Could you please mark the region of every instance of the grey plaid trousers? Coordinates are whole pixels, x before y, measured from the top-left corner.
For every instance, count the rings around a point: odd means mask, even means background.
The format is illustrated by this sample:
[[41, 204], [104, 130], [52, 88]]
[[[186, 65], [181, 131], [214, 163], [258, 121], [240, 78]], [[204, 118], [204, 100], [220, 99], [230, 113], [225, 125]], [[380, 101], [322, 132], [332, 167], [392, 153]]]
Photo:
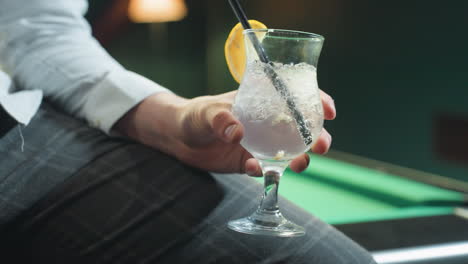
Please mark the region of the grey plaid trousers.
[[30, 125], [23, 129], [25, 143], [23, 152], [20, 147], [21, 141], [17, 128], [9, 131], [0, 141], [0, 259], [2, 263], [230, 263], [326, 263], [330, 264], [353, 263], [374, 263], [369, 253], [335, 229], [282, 198], [280, 202], [284, 214], [292, 220], [306, 227], [307, 235], [299, 238], [278, 238], [240, 234], [227, 229], [226, 224], [228, 220], [246, 216], [255, 210], [262, 187], [259, 183], [244, 175], [225, 175], [211, 174], [188, 167], [173, 158], [139, 144], [119, 139], [112, 139], [74, 119], [59, 113], [45, 102]]

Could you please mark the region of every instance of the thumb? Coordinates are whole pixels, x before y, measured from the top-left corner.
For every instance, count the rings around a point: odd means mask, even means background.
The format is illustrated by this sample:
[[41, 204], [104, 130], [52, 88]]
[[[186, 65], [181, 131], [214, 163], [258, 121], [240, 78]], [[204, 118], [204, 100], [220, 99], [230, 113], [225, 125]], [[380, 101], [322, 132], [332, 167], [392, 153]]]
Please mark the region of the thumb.
[[212, 130], [217, 137], [221, 140], [227, 143], [239, 143], [243, 136], [243, 127], [241, 123], [236, 119], [230, 110], [218, 105], [213, 107], [209, 111], [209, 118], [211, 125]]

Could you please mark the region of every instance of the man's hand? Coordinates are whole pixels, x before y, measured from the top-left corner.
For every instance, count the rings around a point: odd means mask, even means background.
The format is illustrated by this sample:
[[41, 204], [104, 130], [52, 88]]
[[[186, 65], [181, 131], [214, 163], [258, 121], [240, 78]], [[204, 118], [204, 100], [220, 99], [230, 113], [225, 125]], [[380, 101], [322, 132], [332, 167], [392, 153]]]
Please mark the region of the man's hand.
[[[115, 126], [118, 131], [142, 143], [153, 147], [177, 158], [185, 163], [205, 170], [217, 172], [233, 172], [246, 173], [253, 176], [261, 176], [261, 170], [258, 163], [239, 143], [243, 136], [243, 126], [230, 112], [236, 91], [219, 95], [198, 97], [193, 99], [185, 99], [169, 93], [159, 93], [147, 98], [124, 116]], [[321, 135], [313, 146], [312, 151], [322, 154], [327, 152], [331, 144], [331, 136], [324, 128]], [[325, 119], [330, 120], [335, 118], [336, 112], [332, 98], [321, 90], [321, 96], [324, 109]], [[306, 153], [292, 160], [289, 167], [294, 171], [300, 172], [306, 169], [310, 160]]]

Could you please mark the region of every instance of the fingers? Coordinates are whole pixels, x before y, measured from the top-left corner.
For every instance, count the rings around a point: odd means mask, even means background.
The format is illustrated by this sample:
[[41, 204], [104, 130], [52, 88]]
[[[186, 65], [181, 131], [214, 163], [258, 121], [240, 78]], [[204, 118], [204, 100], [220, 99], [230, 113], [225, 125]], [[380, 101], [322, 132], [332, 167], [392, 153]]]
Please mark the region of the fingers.
[[259, 163], [256, 159], [252, 158], [249, 158], [245, 163], [245, 171], [249, 176], [260, 177], [262, 176], [262, 171]]
[[310, 158], [308, 154], [305, 153], [291, 161], [289, 165], [291, 170], [292, 170], [295, 172], [299, 173], [303, 171], [308, 167], [310, 160]]
[[237, 90], [232, 91], [221, 94], [217, 96], [220, 97], [224, 99], [229, 100], [232, 102], [234, 99], [237, 93]]
[[[331, 135], [325, 130], [327, 129], [323, 129], [321, 134], [312, 148], [312, 151], [319, 154], [323, 154], [327, 153], [331, 145], [332, 139]], [[291, 170], [295, 172], [299, 173], [305, 170], [308, 166], [310, 162], [310, 158], [308, 154], [304, 152], [304, 154], [298, 157], [291, 161], [290, 166]]]
[[327, 132], [325, 128], [324, 128], [315, 143], [312, 147], [311, 150], [316, 153], [320, 154], [324, 154], [327, 153], [330, 147], [332, 142], [332, 138], [330, 134]]
[[235, 118], [231, 112], [224, 107], [211, 107], [209, 116], [213, 117], [208, 117], [211, 122], [211, 128], [218, 138], [227, 143], [239, 143], [242, 138], [243, 134], [243, 128], [239, 121]]
[[238, 143], [241, 139], [243, 135], [243, 128], [239, 121], [234, 116], [231, 112], [232, 103], [236, 95], [237, 91], [233, 91], [214, 96], [209, 96], [197, 101], [200, 110], [194, 115], [199, 116], [202, 121], [201, 123], [205, 124], [204, 128], [212, 131], [217, 138], [227, 143]]
[[320, 94], [321, 96], [324, 113], [324, 118], [327, 120], [331, 120], [335, 119], [336, 115], [336, 110], [333, 98], [326, 93], [321, 90], [320, 89]]

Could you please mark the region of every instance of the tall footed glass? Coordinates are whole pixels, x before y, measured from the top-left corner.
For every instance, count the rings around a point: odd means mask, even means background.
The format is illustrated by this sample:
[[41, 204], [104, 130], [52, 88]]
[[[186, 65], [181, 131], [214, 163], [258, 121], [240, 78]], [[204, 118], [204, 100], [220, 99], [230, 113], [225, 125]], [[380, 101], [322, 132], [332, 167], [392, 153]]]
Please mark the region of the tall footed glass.
[[[259, 235], [266, 235], [287, 237], [300, 236], [306, 234], [304, 228], [288, 220], [282, 215], [278, 206], [278, 188], [281, 176], [291, 160], [309, 150], [321, 132], [323, 124], [323, 111], [316, 76], [316, 69], [324, 38], [319, 35], [303, 32], [286, 30], [266, 29], [250, 29], [244, 31], [245, 46], [247, 55], [246, 68], [243, 79], [240, 85], [232, 110], [234, 114], [244, 126], [244, 137], [240, 144], [258, 160], [262, 168], [264, 179], [264, 193], [258, 209], [250, 216], [229, 222], [228, 227], [233, 230], [244, 233]], [[252, 36], [248, 34], [254, 34], [259, 41], [268, 59], [259, 57], [258, 48], [252, 44]]]

